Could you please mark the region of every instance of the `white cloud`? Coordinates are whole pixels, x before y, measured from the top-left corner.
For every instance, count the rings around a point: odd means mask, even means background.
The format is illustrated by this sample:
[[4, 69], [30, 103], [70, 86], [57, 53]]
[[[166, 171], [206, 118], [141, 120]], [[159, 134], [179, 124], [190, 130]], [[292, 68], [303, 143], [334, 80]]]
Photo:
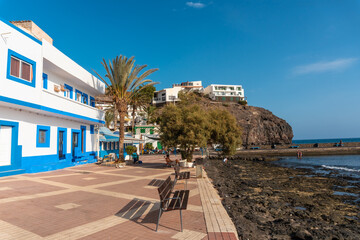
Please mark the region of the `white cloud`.
[[293, 74], [296, 75], [302, 75], [306, 74], [317, 73], [333, 71], [340, 71], [351, 66], [352, 65], [359, 59], [356, 58], [343, 58], [345, 59], [340, 59], [324, 62], [326, 61], [318, 62], [306, 65], [298, 66], [293, 69]]
[[186, 5], [190, 7], [200, 9], [205, 7], [206, 5], [202, 3], [198, 2], [197, 3], [193, 2], [186, 2]]

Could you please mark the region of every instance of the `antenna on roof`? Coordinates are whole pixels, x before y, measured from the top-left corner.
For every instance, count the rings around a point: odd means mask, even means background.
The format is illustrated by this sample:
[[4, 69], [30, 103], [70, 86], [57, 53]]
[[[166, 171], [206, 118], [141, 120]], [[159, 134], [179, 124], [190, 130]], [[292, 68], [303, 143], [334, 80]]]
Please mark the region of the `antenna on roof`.
[[7, 38], [9, 38], [11, 34], [11, 32], [5, 32], [7, 33], [2, 33], [0, 34], [5, 43], [6, 45], [7, 43]]

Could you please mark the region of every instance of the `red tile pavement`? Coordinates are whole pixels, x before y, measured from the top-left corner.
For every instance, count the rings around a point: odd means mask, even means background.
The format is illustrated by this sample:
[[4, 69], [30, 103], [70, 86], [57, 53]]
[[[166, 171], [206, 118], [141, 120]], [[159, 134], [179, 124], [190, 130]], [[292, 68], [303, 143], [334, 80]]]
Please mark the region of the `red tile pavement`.
[[[170, 175], [174, 179], [172, 168], [165, 167], [162, 156], [141, 156], [142, 165], [128, 166], [121, 168], [114, 168], [92, 164], [74, 167], [45, 173], [29, 174], [0, 178], [0, 239], [155, 239], [216, 239], [222, 233], [212, 233], [207, 236], [206, 225], [196, 178], [192, 177], [189, 181], [187, 186], [190, 191], [189, 205], [187, 210], [183, 211], [183, 224], [184, 232], [180, 232], [180, 222], [179, 211], [164, 212], [160, 220], [159, 231], [155, 232], [159, 206], [157, 186]], [[176, 185], [176, 189], [184, 189], [184, 184], [180, 182]], [[193, 176], [195, 169], [190, 169]]]
[[33, 194], [42, 193], [60, 190], [65, 189], [63, 188], [46, 184], [32, 182], [30, 181], [17, 180], [19, 181], [3, 182], [0, 185], [0, 189], [6, 189], [4, 190], [0, 190], [0, 199], [8, 198], [12, 197], [16, 197]]
[[61, 176], [57, 177], [47, 178], [43, 178], [43, 179], [61, 183], [69, 184], [77, 186], [89, 186], [103, 183], [112, 182], [129, 179], [131, 178], [123, 176], [119, 173], [118, 176], [113, 176], [96, 173], [89, 173], [87, 174], [80, 174], [72, 176], [65, 176], [61, 177]]

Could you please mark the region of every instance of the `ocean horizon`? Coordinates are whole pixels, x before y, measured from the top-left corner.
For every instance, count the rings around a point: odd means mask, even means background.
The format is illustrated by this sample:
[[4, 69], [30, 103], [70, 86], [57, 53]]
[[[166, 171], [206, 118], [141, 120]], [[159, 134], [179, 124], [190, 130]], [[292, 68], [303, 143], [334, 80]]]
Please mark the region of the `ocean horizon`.
[[360, 138], [331, 138], [327, 139], [301, 139], [293, 140], [292, 143], [295, 144], [307, 144], [324, 143], [339, 143], [340, 141], [340, 140], [345, 143], [346, 142], [360, 142]]

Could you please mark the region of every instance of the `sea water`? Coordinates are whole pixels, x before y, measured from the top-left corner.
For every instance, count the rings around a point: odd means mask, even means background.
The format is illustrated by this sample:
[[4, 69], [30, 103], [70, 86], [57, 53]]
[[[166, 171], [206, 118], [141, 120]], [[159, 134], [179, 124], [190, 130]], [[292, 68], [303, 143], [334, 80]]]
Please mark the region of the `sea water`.
[[324, 143], [339, 143], [341, 140], [343, 143], [348, 142], [360, 142], [360, 138], [336, 138], [332, 139], [313, 139], [297, 140], [293, 140], [292, 143], [295, 144], [307, 144]]
[[308, 157], [304, 156], [303, 158], [299, 159], [295, 157], [284, 157], [279, 160], [273, 163], [286, 167], [297, 168], [303, 168], [310, 169], [317, 173], [325, 174], [334, 173], [334, 172], [340, 176], [345, 176], [352, 177], [360, 181], [360, 155], [334, 155], [330, 156], [313, 156], [315, 157], [310, 156]]

